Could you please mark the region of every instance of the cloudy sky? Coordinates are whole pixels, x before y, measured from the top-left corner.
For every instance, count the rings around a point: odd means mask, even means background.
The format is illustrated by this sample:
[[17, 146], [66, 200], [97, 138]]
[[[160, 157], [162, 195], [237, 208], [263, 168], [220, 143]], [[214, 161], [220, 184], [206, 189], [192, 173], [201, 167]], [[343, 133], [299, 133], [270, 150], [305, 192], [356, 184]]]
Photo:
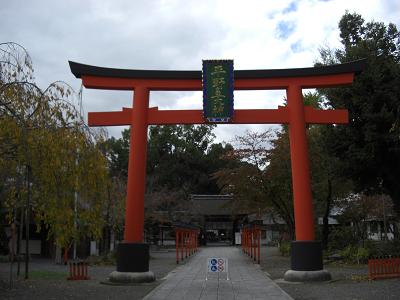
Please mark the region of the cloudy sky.
[[[44, 1], [0, 0], [0, 42], [12, 41], [23, 45], [31, 55], [34, 65], [36, 81], [43, 88], [53, 81], [60, 80], [68, 82], [74, 89], [79, 90], [81, 82], [70, 73], [68, 60], [99, 66], [134, 69], [200, 70], [202, 59], [234, 59], [235, 69], [261, 69], [311, 67], [318, 57], [318, 49], [323, 46], [340, 47], [337, 23], [346, 10], [361, 14], [367, 21], [371, 20], [394, 23], [400, 28], [400, 0], [337, 0], [327, 1], [307, 0], [221, 1], [203, 0], [199, 1], [179, 0], [92, 0]], [[118, 110], [132, 105], [132, 93], [119, 91], [97, 91], [85, 89], [83, 95], [84, 112]], [[202, 109], [201, 92], [152, 92], [150, 104], [161, 109]], [[235, 93], [235, 108], [276, 108], [282, 101], [284, 95], [283, 91], [266, 92], [256, 91]], [[219, 125], [215, 132], [219, 141], [228, 141], [246, 129], [259, 130], [267, 126]], [[108, 127], [110, 135], [119, 136], [122, 127]]]

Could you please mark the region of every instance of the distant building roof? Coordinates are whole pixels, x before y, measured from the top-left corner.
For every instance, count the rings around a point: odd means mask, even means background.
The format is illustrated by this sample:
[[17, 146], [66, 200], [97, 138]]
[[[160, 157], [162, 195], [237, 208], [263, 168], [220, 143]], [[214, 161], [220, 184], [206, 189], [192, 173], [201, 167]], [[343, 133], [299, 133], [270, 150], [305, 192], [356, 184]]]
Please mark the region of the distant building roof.
[[233, 195], [205, 195], [192, 194], [190, 198], [192, 205], [191, 209], [193, 213], [201, 215], [230, 215], [233, 213], [232, 208]]
[[286, 223], [281, 217], [276, 214], [275, 214], [272, 212], [265, 212], [260, 215], [255, 213], [249, 215], [248, 218], [250, 222], [252, 222], [258, 220], [262, 220], [262, 224], [265, 225], [282, 224], [286, 224]]

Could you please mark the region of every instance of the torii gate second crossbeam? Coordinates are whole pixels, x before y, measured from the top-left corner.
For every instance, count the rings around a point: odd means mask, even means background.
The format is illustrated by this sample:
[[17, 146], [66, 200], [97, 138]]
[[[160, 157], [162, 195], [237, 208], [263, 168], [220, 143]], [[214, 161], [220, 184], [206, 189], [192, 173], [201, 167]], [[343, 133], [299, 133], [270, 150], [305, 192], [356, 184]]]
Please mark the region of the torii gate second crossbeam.
[[[291, 271], [323, 272], [321, 243], [315, 240], [314, 222], [310, 178], [306, 131], [306, 124], [344, 124], [348, 122], [348, 110], [319, 110], [303, 105], [302, 89], [311, 88], [327, 88], [352, 84], [355, 74], [361, 72], [366, 61], [356, 61], [349, 63], [322, 67], [291, 69], [261, 70], [242, 70], [234, 72], [234, 90], [265, 90], [284, 89], [287, 94], [287, 106], [274, 109], [251, 109], [235, 110], [233, 120], [227, 124], [288, 124], [290, 142], [296, 239], [292, 244], [291, 269], [287, 278], [289, 280], [296, 280]], [[131, 125], [131, 130], [125, 220], [124, 242], [119, 245], [117, 255], [117, 272], [148, 272], [149, 247], [143, 243], [144, 219], [144, 202], [147, 148], [147, 130], [149, 125], [186, 124], [205, 124], [202, 110], [160, 110], [156, 107], [149, 108], [150, 90], [179, 91], [191, 91], [202, 90], [201, 71], [132, 70], [104, 68], [69, 62], [72, 73], [81, 80], [85, 88], [134, 91], [133, 107], [111, 112], [89, 112], [89, 126], [112, 126]]]

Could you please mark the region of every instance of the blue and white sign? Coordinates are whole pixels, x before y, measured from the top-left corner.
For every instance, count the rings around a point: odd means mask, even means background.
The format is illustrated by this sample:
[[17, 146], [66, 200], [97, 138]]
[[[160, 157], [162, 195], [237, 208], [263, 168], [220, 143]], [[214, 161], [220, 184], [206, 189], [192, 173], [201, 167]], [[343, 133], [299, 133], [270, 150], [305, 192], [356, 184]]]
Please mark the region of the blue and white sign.
[[[207, 263], [207, 273], [226, 273], [227, 275], [227, 280], [229, 280], [228, 273], [228, 260], [227, 258], [211, 257], [213, 258], [208, 258]], [[206, 279], [207, 281], [207, 276]]]

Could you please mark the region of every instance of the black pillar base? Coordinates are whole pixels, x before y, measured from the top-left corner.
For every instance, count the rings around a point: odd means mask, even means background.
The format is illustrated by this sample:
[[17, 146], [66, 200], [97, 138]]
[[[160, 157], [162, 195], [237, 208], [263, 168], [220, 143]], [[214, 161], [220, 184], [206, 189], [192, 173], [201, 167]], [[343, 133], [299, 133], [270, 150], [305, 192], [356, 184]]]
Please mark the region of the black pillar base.
[[119, 243], [117, 249], [117, 272], [149, 272], [149, 245], [142, 243]]
[[291, 269], [297, 271], [317, 271], [323, 269], [322, 248], [320, 241], [292, 241], [291, 246]]
[[291, 282], [327, 281], [331, 280], [331, 275], [328, 271], [323, 269], [322, 251], [322, 247], [320, 241], [293, 241], [291, 244], [291, 270], [288, 270], [284, 275], [284, 280]]

